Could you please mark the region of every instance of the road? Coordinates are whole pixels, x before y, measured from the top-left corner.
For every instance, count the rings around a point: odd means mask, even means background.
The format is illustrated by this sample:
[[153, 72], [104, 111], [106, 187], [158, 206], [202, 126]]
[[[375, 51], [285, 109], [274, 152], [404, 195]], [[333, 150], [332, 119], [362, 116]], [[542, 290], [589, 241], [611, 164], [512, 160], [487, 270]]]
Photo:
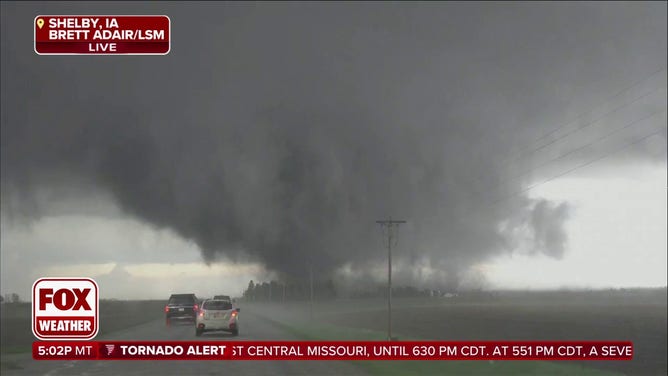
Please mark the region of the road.
[[[3, 356], [2, 362], [10, 366], [2, 369], [3, 376], [8, 375], [50, 376], [69, 375], [91, 376], [102, 375], [214, 375], [218, 376], [222, 373], [238, 375], [363, 375], [364, 371], [350, 362], [334, 361], [127, 361], [34, 361], [29, 353]], [[297, 340], [274, 324], [262, 319], [243, 307], [240, 317], [241, 329], [238, 338], [225, 333], [208, 333], [195, 338], [193, 325], [182, 325], [166, 328], [163, 320], [157, 320], [95, 339], [102, 340], [144, 340], [191, 341], [195, 340], [210, 341], [279, 340]]]

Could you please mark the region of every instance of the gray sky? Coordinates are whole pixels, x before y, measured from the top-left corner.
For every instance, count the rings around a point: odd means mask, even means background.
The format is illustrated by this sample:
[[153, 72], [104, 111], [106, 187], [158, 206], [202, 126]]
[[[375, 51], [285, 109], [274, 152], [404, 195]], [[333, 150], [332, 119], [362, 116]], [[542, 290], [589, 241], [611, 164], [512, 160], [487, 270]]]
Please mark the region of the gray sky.
[[[665, 285], [665, 240], [665, 205], [646, 205], [666, 197], [666, 4], [661, 2], [529, 3], [219, 3], [25, 4], [2, 2], [2, 289], [23, 292], [42, 274], [90, 274], [115, 286], [111, 296], [136, 284], [192, 274], [193, 288], [209, 289], [210, 280], [223, 281], [238, 292], [249, 278], [302, 278], [311, 262], [319, 274], [374, 281], [385, 255], [375, 220], [391, 216], [407, 219], [396, 252], [398, 281], [447, 289], [479, 284], [496, 287], [614, 286], [618, 267], [643, 254], [624, 285]], [[37, 14], [167, 14], [172, 20], [172, 49], [168, 56], [36, 56], [32, 49], [32, 21]], [[627, 229], [628, 246], [601, 253], [620, 234], [619, 228]], [[574, 282], [563, 270], [576, 268], [583, 277]], [[166, 295], [168, 286], [150, 293]], [[592, 234], [577, 231], [591, 225]], [[603, 260], [617, 261], [601, 268]]]

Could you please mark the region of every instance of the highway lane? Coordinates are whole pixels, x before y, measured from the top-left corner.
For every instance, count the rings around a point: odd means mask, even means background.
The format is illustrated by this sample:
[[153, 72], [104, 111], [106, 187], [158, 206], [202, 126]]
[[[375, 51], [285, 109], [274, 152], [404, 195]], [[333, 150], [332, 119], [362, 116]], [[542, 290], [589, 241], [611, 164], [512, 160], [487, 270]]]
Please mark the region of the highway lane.
[[[363, 375], [364, 371], [350, 362], [334, 361], [34, 361], [28, 353], [2, 357], [4, 361], [21, 368], [11, 369], [3, 369], [2, 375], [60, 376], [65, 375], [91, 376], [106, 375], [218, 375], [231, 372], [236, 375]], [[241, 307], [240, 322], [240, 333], [237, 338], [225, 333], [207, 333], [200, 337], [195, 337], [193, 325], [177, 325], [166, 328], [164, 320], [157, 320], [95, 339], [100, 340], [171, 340], [232, 341], [257, 340], [292, 340], [296, 339], [277, 326], [254, 314], [250, 307]]]

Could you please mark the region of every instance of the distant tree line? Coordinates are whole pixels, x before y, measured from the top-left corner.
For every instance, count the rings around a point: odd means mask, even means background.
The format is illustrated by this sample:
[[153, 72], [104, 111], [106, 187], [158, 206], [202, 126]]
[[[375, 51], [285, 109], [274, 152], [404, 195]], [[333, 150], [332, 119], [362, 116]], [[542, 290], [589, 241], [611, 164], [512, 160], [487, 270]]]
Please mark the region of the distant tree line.
[[20, 297], [17, 293], [13, 293], [9, 294], [9, 293], [4, 296], [5, 297], [0, 296], [0, 302], [5, 303], [18, 303], [22, 302], [21, 298]]
[[[392, 288], [392, 297], [427, 297], [442, 296], [441, 292], [437, 290], [427, 289], [419, 289], [413, 286], [397, 286]], [[368, 290], [351, 292], [349, 296], [353, 298], [370, 298], [387, 297], [388, 291], [387, 286], [378, 286], [372, 290]]]
[[[248, 301], [267, 302], [274, 302], [308, 300], [310, 299], [311, 291], [310, 281], [292, 282], [285, 283], [272, 280], [268, 282], [254, 282], [252, 279], [243, 293], [243, 299]], [[356, 298], [372, 298], [387, 297], [387, 286], [380, 286], [363, 288], [361, 287], [354, 291], [347, 291], [344, 296], [336, 289], [332, 279], [313, 282], [313, 296], [314, 300], [325, 300], [339, 297]], [[428, 289], [421, 289], [411, 286], [395, 286], [392, 291], [392, 297], [441, 297], [451, 295], [438, 290]]]
[[[250, 301], [267, 302], [272, 301], [276, 302], [302, 300], [309, 300], [311, 296], [311, 285], [309, 281], [296, 281], [284, 283], [275, 281], [255, 283], [252, 279], [243, 293], [243, 299]], [[338, 297], [332, 279], [323, 281], [313, 281], [313, 298], [318, 300], [332, 299]]]

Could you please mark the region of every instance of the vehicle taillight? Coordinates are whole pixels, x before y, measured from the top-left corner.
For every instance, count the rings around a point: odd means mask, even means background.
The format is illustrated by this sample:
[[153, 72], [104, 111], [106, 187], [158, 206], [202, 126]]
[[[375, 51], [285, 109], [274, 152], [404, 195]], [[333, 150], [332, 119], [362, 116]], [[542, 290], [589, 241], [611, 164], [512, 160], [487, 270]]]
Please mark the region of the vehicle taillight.
[[169, 307], [167, 304], [164, 309], [164, 312], [167, 313], [169, 312]]
[[204, 317], [205, 311], [203, 310], [202, 309], [199, 313], [199, 315], [200, 317]]
[[237, 311], [234, 311], [231, 313], [231, 317], [236, 317], [238, 313]]
[[199, 308], [197, 304], [195, 304], [193, 308], [195, 310], [193, 311], [198, 311]]

